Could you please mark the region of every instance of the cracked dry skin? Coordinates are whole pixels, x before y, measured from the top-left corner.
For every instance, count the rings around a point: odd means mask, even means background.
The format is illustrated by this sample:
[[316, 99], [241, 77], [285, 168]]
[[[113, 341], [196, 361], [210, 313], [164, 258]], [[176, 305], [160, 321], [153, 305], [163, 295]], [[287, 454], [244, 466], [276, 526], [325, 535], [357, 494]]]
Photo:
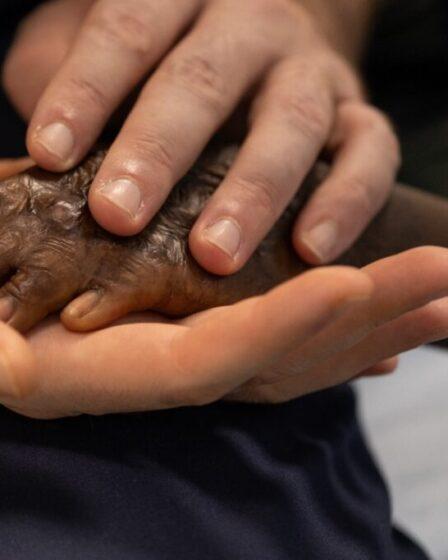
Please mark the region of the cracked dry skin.
[[[160, 212], [140, 235], [130, 238], [120, 238], [109, 234], [96, 224], [87, 209], [87, 192], [106, 152], [96, 152], [70, 173], [56, 175], [34, 168], [0, 183], [0, 273], [4, 281], [0, 293], [0, 317], [23, 333], [50, 313], [60, 310], [80, 295], [77, 308], [84, 313], [77, 316], [72, 305], [63, 311], [61, 318], [67, 327], [76, 330], [88, 330], [101, 327], [132, 311], [151, 309], [172, 316], [182, 316], [214, 306], [228, 304], [249, 296], [261, 293], [308, 268], [296, 256], [290, 243], [291, 227], [299, 209], [324, 175], [324, 167], [316, 167], [288, 208], [242, 271], [229, 277], [219, 277], [209, 274], [195, 263], [188, 250], [188, 233], [206, 201], [222, 180], [236, 153], [235, 146], [218, 146], [205, 152], [188, 175], [178, 183]], [[356, 247], [341, 262], [357, 265], [421, 244], [448, 245], [447, 227], [448, 205], [440, 198], [424, 195], [410, 189], [398, 189], [386, 209], [374, 222]]]
[[70, 329], [87, 330], [99, 327], [131, 311], [151, 309], [172, 316], [181, 316], [218, 305], [229, 304], [250, 295], [263, 292], [304, 268], [293, 256], [286, 237], [297, 207], [306, 189], [282, 217], [278, 225], [264, 241], [244, 271], [224, 279], [209, 274], [195, 263], [188, 250], [189, 231], [209, 196], [220, 183], [234, 156], [235, 147], [206, 152], [187, 176], [177, 184], [166, 203], [151, 223], [141, 234], [131, 238], [120, 238], [109, 234], [94, 222], [87, 208], [87, 192], [105, 152], [95, 153], [73, 171], [66, 174], [56, 175], [34, 168], [0, 183], [0, 273], [5, 283], [0, 291], [0, 316], [20, 331], [25, 331], [49, 314], [61, 309], [78, 295], [88, 292], [85, 300], [86, 309], [98, 298], [94, 310], [82, 317], [76, 317], [68, 310], [62, 314], [63, 321]]

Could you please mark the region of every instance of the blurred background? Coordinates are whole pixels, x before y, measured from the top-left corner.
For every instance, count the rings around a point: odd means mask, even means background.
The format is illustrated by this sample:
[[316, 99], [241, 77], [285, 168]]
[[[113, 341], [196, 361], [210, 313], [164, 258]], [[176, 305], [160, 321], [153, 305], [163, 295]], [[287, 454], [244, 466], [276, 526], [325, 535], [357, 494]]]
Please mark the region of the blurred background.
[[[390, 485], [395, 518], [399, 524], [421, 542], [435, 560], [448, 560], [448, 439], [446, 435], [448, 427], [448, 347], [418, 349], [403, 356], [398, 372], [389, 377], [361, 381], [357, 386], [360, 397], [360, 407], [369, 440]], [[385, 5], [374, 32], [364, 69], [372, 100], [391, 116], [401, 139], [403, 151], [403, 165], [400, 180], [448, 197], [448, 0], [389, 0]]]
[[392, 118], [401, 139], [403, 151], [403, 166], [400, 178], [405, 182], [448, 196], [448, 0], [387, 0], [381, 10], [366, 59], [364, 70], [372, 100]]

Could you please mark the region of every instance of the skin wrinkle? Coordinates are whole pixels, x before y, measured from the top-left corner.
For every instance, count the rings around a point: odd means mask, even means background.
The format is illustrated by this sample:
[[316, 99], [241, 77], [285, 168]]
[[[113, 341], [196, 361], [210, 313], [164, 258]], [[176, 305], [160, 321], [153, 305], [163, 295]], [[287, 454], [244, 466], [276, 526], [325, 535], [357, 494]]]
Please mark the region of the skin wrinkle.
[[[10, 295], [16, 300], [15, 310], [9, 324], [25, 332], [49, 313], [60, 310], [77, 296], [91, 290], [98, 290], [100, 297], [92, 312], [77, 318], [73, 312], [76, 304], [61, 315], [69, 329], [88, 330], [105, 325], [129, 312], [150, 309], [172, 316], [184, 316], [212, 307], [230, 304], [245, 298], [262, 293], [309, 268], [295, 253], [291, 243], [291, 232], [296, 214], [327, 174], [326, 164], [318, 164], [286, 210], [245, 267], [233, 276], [219, 277], [208, 273], [195, 262], [188, 249], [189, 232], [206, 202], [219, 185], [229, 169], [237, 152], [237, 146], [218, 141], [207, 149], [193, 168], [176, 186], [161, 210], [141, 234], [133, 237], [121, 238], [108, 233], [95, 223], [87, 207], [88, 189], [107, 151], [101, 150], [88, 157], [80, 166], [64, 174], [52, 174], [35, 168], [0, 183], [0, 272], [18, 272], [0, 291], [0, 297]], [[397, 187], [389, 204], [369, 227], [361, 240], [340, 260], [344, 264], [362, 266], [383, 257], [425, 244], [448, 246], [448, 203], [442, 199], [407, 188]]]

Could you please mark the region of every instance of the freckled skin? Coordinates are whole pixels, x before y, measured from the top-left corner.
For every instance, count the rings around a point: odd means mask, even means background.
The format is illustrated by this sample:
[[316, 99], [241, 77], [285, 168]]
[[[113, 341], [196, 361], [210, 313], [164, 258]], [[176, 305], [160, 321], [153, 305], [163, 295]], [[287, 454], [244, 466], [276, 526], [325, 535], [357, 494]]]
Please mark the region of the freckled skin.
[[[290, 242], [291, 228], [298, 211], [325, 174], [325, 166], [317, 166], [281, 218], [242, 271], [229, 277], [218, 277], [210, 274], [198, 266], [188, 251], [188, 237], [190, 229], [210, 195], [218, 186], [233, 160], [237, 149], [233, 146], [222, 146], [209, 149], [184, 179], [177, 184], [163, 208], [142, 233], [131, 238], [119, 238], [108, 233], [95, 223], [87, 208], [87, 192], [105, 152], [99, 152], [91, 156], [72, 172], [56, 175], [35, 168], [0, 183], [0, 274], [5, 282], [0, 291], [0, 311], [6, 296], [13, 305], [7, 321], [23, 333], [50, 313], [60, 310], [79, 295], [92, 290], [100, 296], [94, 311], [79, 318], [63, 312], [62, 319], [69, 328], [83, 330], [98, 328], [131, 311], [151, 309], [173, 316], [185, 315], [218, 305], [228, 304], [249, 296], [261, 293], [308, 268], [295, 254]], [[448, 203], [440, 198], [423, 194], [409, 188], [398, 187], [390, 203], [369, 228], [363, 237], [340, 262], [360, 266], [377, 259], [422, 244], [448, 245]]]

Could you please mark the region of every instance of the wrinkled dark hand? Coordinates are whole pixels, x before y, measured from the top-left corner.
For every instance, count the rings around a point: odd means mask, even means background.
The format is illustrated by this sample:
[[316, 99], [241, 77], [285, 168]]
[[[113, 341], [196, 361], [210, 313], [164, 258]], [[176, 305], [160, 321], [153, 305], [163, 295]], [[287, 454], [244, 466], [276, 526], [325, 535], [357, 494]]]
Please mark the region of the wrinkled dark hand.
[[[236, 148], [224, 145], [207, 151], [183, 180], [178, 183], [161, 211], [144, 231], [132, 238], [119, 238], [103, 230], [93, 219], [87, 206], [87, 194], [96, 172], [104, 158], [105, 152], [97, 152], [69, 174], [52, 174], [36, 168], [0, 183], [0, 269], [4, 283], [0, 292], [0, 318], [23, 333], [49, 314], [65, 307], [61, 317], [66, 326], [75, 330], [88, 330], [100, 327], [133, 311], [153, 309], [170, 316], [183, 316], [208, 308], [231, 303], [262, 292], [306, 268], [293, 254], [288, 238], [294, 213], [303, 197], [298, 197], [260, 246], [255, 255], [244, 269], [230, 277], [214, 277], [198, 266], [188, 251], [188, 235], [192, 224], [228, 170], [235, 156]], [[319, 183], [311, 176], [302, 194]]]

